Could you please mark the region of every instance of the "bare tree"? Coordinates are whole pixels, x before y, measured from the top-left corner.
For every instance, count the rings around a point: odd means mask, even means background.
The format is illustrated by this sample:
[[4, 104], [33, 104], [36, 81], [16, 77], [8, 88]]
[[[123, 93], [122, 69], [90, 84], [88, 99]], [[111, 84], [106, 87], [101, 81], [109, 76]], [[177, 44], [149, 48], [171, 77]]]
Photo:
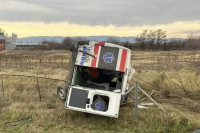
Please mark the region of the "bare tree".
[[75, 43], [74, 39], [70, 37], [66, 37], [62, 42], [61, 44], [64, 46], [64, 49], [69, 50], [74, 44]]
[[196, 36], [195, 37], [193, 33], [191, 33], [187, 36], [189, 37], [185, 40], [185, 49], [189, 50], [192, 49], [200, 49], [200, 37]]
[[150, 49], [154, 49], [155, 45], [156, 36], [156, 32], [152, 30], [150, 30], [148, 34], [147, 33], [149, 47]]
[[121, 42], [119, 40], [112, 37], [109, 37], [106, 41], [106, 42], [115, 44], [119, 44]]
[[152, 30], [148, 31], [149, 30], [145, 30], [140, 34], [138, 35], [136, 39], [136, 43], [138, 44], [138, 48], [142, 49], [140, 50], [145, 50], [146, 48], [153, 49], [160, 49], [162, 43], [163, 45], [166, 41], [166, 31], [164, 31], [160, 29], [159, 29], [155, 31]]
[[5, 31], [1, 28], [0, 29], [0, 35], [4, 35]]
[[162, 31], [161, 29], [158, 29], [154, 32], [156, 32], [156, 45], [157, 49], [159, 49], [161, 44], [164, 44], [166, 41], [166, 31]]
[[67, 37], [62, 41], [61, 45], [63, 45], [63, 48], [67, 50], [69, 50], [79, 41], [86, 41], [86, 38], [82, 37]]
[[146, 46], [144, 45], [146, 45], [147, 37], [148, 30], [144, 30], [141, 34], [137, 35], [136, 40], [137, 45], [138, 43], [138, 48], [142, 49], [140, 50], [145, 50]]

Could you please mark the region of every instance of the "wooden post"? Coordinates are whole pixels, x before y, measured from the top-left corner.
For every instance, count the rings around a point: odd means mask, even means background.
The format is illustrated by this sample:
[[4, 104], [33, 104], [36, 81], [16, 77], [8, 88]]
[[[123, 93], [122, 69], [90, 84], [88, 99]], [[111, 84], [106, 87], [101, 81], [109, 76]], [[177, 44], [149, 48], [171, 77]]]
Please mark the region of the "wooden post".
[[2, 110], [3, 100], [1, 98], [2, 98], [1, 91], [2, 93], [2, 89], [1, 87], [0, 92], [0, 115], [2, 111], [1, 108]]
[[38, 78], [39, 77], [36, 77], [37, 85], [38, 93], [39, 97], [39, 101], [41, 101], [41, 94], [39, 85]]
[[[2, 88], [1, 86], [0, 93], [0, 107], [1, 109], [1, 104], [3, 103], [1, 99], [3, 95], [1, 95], [2, 93]], [[0, 111], [1, 111], [2, 110], [0, 110]]]
[[4, 101], [5, 99], [4, 90], [4, 86], [3, 83], [4, 85], [3, 80], [3, 76], [2, 78], [2, 91]]
[[135, 118], [137, 121], [138, 117], [138, 82], [136, 82], [135, 95]]

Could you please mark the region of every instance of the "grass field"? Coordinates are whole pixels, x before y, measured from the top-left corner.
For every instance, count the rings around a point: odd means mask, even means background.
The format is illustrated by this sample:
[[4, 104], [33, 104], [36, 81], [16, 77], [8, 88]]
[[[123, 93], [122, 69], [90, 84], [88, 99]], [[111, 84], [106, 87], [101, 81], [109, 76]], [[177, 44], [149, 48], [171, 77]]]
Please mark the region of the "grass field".
[[[41, 132], [54, 133], [83, 132], [99, 133], [104, 132], [121, 132], [152, 133], [190, 133], [200, 128], [200, 51], [184, 51], [158, 52], [148, 51], [150, 52], [133, 51], [131, 64], [135, 68], [136, 72], [132, 80], [131, 85], [133, 85], [135, 81], [138, 81], [140, 86], [149, 93], [154, 90], [153, 98], [159, 102], [168, 113], [168, 114], [163, 113], [159, 108], [153, 106], [148, 109], [139, 109], [138, 116], [138, 120], [134, 119], [134, 104], [132, 103], [120, 107], [120, 114], [118, 119], [83, 113], [64, 109], [64, 103], [58, 100], [56, 94], [56, 87], [61, 84], [63, 84], [63, 81], [39, 78], [39, 87], [41, 91], [41, 102], [39, 99], [36, 78], [32, 77], [18, 77], [2, 75], [3, 74], [32, 75], [57, 79], [66, 80], [69, 68], [70, 53], [65, 51], [6, 51], [0, 54], [1, 61], [0, 62], [0, 132], [7, 133], [19, 132], [30, 133]], [[28, 116], [32, 117], [32, 121], [22, 120], [24, 121], [15, 122], [15, 121]], [[130, 96], [134, 97], [134, 92], [131, 92]], [[127, 102], [131, 102], [133, 101], [130, 97]], [[138, 96], [142, 97], [143, 96], [140, 92]], [[146, 103], [150, 101], [142, 101]]]

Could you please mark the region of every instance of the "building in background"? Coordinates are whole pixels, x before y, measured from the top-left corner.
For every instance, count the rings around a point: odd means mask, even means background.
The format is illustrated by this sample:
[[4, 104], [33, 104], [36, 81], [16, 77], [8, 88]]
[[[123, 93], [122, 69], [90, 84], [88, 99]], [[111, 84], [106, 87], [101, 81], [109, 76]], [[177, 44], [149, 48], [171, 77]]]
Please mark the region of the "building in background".
[[27, 42], [18, 42], [17, 39], [17, 34], [13, 33], [12, 34], [11, 36], [5, 35], [3, 31], [2, 34], [0, 31], [0, 51], [7, 50], [19, 50], [24, 49], [22, 50], [31, 49], [40, 49], [46, 47], [50, 45], [51, 44], [49, 43], [48, 43], [49, 45], [47, 45], [47, 46], [41, 43]]
[[12, 32], [11, 41], [13, 43], [17, 43], [17, 34], [13, 33]]
[[30, 42], [32, 43], [28, 42], [26, 43], [12, 43], [17, 47], [15, 48], [16, 50], [23, 49], [37, 49], [41, 47], [42, 46], [44, 46], [40, 43], [34, 43]]
[[16, 44], [10, 42], [6, 42], [6, 45], [5, 50], [15, 50], [16, 48]]
[[6, 46], [4, 45], [6, 45], [5, 40], [6, 39], [4, 35], [5, 34], [0, 34], [0, 51], [6, 50], [5, 49]]
[[42, 46], [44, 46], [40, 43], [27, 43], [29, 42], [25, 43], [13, 43], [7, 42], [6, 45], [6, 50], [20, 50], [24, 49], [22, 50], [31, 49], [38, 49]]
[[[17, 34], [13, 33], [12, 34], [11, 36], [8, 36], [7, 32], [6, 34], [5, 31], [0, 28], [0, 52], [4, 50], [13, 50], [17, 49], [17, 47], [18, 45], [20, 49], [23, 45], [24, 44], [18, 44], [17, 41]], [[31, 48], [33, 47], [31, 43], [30, 46], [28, 43], [24, 45], [28, 45], [29, 46], [25, 46], [25, 47], [29, 47]]]

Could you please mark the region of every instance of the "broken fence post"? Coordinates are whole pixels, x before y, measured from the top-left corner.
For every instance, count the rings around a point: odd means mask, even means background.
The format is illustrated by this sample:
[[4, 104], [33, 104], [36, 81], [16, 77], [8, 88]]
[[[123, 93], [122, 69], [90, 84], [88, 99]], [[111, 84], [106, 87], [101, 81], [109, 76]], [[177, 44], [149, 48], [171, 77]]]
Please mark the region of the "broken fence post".
[[155, 103], [155, 105], [159, 107], [163, 112], [167, 113], [166, 110], [163, 109], [161, 105], [158, 104], [160, 103], [158, 103], [152, 98], [142, 89], [138, 86], [138, 89], [145, 95], [153, 102]]
[[126, 95], [132, 90], [135, 88], [135, 83], [134, 86], [129, 89], [125, 94]]

